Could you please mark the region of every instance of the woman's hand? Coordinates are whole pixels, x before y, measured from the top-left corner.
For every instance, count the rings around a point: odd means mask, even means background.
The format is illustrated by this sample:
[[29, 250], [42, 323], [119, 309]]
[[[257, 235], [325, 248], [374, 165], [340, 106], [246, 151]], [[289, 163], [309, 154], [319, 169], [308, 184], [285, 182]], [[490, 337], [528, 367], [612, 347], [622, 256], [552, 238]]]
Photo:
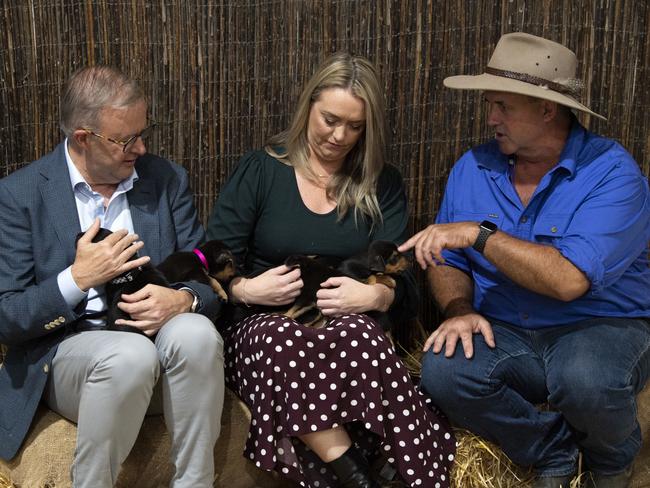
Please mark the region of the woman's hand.
[[250, 278], [236, 278], [232, 283], [230, 289], [230, 293], [236, 302], [243, 303], [246, 305], [251, 305], [255, 304], [260, 305], [277, 306], [286, 305], [292, 303], [300, 293], [303, 286], [303, 282], [300, 277], [300, 272], [299, 268], [292, 269], [284, 265], [269, 269], [256, 277]]
[[317, 293], [317, 306], [325, 316], [334, 316], [353, 313], [361, 313], [373, 310], [386, 311], [394, 299], [394, 291], [382, 284], [367, 285], [351, 278], [342, 276], [340, 277], [333, 277], [321, 284], [321, 288]]

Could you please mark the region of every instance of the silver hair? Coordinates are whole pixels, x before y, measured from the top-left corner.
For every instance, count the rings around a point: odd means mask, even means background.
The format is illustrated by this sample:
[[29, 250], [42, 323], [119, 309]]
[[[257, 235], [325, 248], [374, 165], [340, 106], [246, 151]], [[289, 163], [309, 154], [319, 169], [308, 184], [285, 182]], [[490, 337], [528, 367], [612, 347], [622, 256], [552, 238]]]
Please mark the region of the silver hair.
[[87, 128], [97, 130], [98, 118], [102, 109], [107, 107], [116, 108], [124, 108], [145, 100], [144, 93], [136, 81], [130, 78], [116, 68], [107, 66], [92, 66], [78, 69], [65, 84], [60, 103], [60, 127], [67, 137], [71, 137], [74, 131], [80, 128]]

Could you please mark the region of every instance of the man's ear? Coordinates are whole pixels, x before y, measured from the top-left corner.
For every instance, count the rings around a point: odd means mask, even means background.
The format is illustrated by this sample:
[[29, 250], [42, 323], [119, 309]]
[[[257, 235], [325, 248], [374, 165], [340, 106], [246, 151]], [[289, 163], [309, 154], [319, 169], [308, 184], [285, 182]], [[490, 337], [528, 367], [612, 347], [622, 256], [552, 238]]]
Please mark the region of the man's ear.
[[70, 138], [72, 143], [76, 146], [80, 148], [86, 148], [89, 142], [89, 138], [92, 137], [90, 133], [82, 129], [76, 129], [72, 134]]
[[554, 119], [558, 114], [558, 103], [546, 100], [542, 100], [542, 104], [543, 116], [545, 122], [548, 122]]

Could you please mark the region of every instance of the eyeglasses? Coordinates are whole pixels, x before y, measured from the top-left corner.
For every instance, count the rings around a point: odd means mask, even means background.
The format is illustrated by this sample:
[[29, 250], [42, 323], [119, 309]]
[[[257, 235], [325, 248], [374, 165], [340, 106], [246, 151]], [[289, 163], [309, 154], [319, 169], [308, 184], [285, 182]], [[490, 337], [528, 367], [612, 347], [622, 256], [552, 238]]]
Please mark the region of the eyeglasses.
[[145, 138], [148, 137], [156, 126], [156, 124], [154, 123], [139, 133], [132, 136], [125, 140], [121, 141], [113, 139], [95, 132], [91, 130], [86, 128], [80, 129], [83, 130], [87, 133], [115, 144], [122, 146], [122, 151], [126, 152], [132, 148], [139, 137], [144, 141]]

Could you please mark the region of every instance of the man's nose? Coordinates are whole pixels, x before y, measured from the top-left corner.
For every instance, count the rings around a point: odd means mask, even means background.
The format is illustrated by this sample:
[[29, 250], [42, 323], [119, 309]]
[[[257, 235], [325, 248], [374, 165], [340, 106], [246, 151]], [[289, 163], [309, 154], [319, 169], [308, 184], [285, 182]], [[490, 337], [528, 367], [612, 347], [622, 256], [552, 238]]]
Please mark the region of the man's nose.
[[487, 115], [487, 122], [489, 126], [495, 126], [499, 124], [500, 120], [498, 116], [498, 110], [497, 110], [495, 105], [493, 104], [488, 104]]
[[132, 146], [129, 150], [129, 151], [137, 154], [140, 156], [146, 154], [146, 146], [144, 140], [140, 137], [138, 136], [132, 145]]

